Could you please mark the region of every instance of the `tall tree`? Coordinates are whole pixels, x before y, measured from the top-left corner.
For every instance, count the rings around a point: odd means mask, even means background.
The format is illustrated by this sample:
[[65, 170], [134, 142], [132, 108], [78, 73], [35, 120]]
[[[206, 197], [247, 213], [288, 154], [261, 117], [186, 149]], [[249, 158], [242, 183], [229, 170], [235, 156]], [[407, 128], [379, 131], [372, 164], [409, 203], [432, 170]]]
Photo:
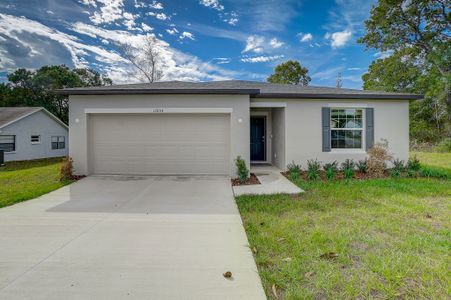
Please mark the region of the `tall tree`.
[[366, 33], [359, 41], [368, 47], [377, 49], [381, 51], [407, 52], [403, 60], [413, 60], [421, 68], [425, 69], [436, 68], [445, 84], [448, 105], [451, 105], [450, 83], [451, 59], [451, 2], [448, 0], [379, 0], [378, 5], [372, 8], [370, 18], [365, 21]]
[[141, 81], [146, 81], [150, 83], [158, 81], [162, 78], [163, 70], [162, 59], [158, 47], [156, 38], [148, 35], [144, 40], [144, 46], [141, 48], [137, 48], [136, 46], [129, 43], [120, 43], [117, 48], [121, 54], [133, 67], [133, 71], [128, 74], [134, 77]]
[[451, 11], [451, 2], [447, 0], [379, 0], [378, 4], [372, 8], [370, 18], [365, 21], [366, 33], [359, 41], [368, 47], [387, 52], [391, 55], [384, 59], [379, 59], [371, 64], [367, 73], [363, 75], [364, 88], [377, 90], [420, 93], [425, 95], [425, 100], [411, 102], [411, 138], [423, 141], [436, 141], [451, 133], [451, 95], [450, 91], [451, 75]]
[[290, 84], [307, 86], [311, 80], [310, 76], [308, 74], [308, 70], [306, 67], [302, 67], [298, 61], [292, 60], [283, 63], [276, 66], [274, 73], [267, 78], [267, 81], [273, 83]]
[[9, 82], [0, 85], [0, 106], [40, 106], [44, 107], [58, 117], [64, 122], [68, 122], [68, 96], [58, 95], [55, 91], [62, 88], [107, 85], [112, 85], [111, 79], [94, 70], [88, 69], [76, 69], [72, 70], [62, 64], [61, 66], [44, 66], [35, 71], [23, 69], [18, 69], [7, 76]]

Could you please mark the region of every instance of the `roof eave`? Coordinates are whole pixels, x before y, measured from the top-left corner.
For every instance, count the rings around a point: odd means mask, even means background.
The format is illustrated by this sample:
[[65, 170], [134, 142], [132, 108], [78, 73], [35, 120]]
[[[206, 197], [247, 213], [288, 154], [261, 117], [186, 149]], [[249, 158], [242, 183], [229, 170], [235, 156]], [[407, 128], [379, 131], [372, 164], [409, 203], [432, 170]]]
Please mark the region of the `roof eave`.
[[259, 89], [104, 89], [106, 90], [98, 89], [63, 89], [55, 91], [61, 95], [110, 95], [115, 94], [119, 95], [130, 94], [216, 94], [249, 95], [253, 96], [259, 93]]
[[339, 94], [317, 93], [261, 93], [251, 97], [256, 98], [290, 98], [313, 99], [360, 99], [399, 100], [415, 100], [422, 99], [424, 95], [408, 94], [410, 95], [404, 94], [367, 94]]

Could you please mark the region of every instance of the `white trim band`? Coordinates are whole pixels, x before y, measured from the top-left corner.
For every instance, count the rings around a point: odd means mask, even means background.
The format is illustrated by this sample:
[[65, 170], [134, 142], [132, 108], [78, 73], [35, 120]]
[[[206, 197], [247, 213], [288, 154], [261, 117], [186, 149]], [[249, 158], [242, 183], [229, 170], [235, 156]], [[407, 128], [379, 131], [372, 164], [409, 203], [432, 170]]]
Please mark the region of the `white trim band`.
[[287, 106], [288, 105], [284, 102], [251, 102], [250, 105], [250, 107], [257, 108], [273, 108], [271, 107], [278, 108], [283, 108]]
[[126, 113], [130, 114], [147, 113], [153, 114], [176, 113], [232, 113], [233, 109], [231, 108], [166, 108], [162, 108], [156, 107], [154, 108], [86, 108], [85, 111], [86, 114], [122, 114]]
[[364, 108], [368, 107], [368, 104], [362, 103], [328, 103], [328, 107], [340, 109], [338, 108]]

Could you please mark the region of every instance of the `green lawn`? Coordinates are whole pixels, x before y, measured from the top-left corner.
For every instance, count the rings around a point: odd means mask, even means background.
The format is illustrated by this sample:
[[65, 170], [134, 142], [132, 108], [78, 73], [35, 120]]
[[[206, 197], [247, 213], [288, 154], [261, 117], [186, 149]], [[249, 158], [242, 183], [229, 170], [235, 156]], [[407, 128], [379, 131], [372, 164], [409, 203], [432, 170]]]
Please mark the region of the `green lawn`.
[[[394, 178], [362, 181], [308, 182], [300, 180], [295, 183], [307, 191], [299, 196], [276, 195], [272, 196], [241, 196], [237, 200], [251, 248], [256, 250], [255, 257], [268, 298], [274, 298], [273, 285], [279, 298], [294, 299], [418, 298], [437, 299], [447, 299], [451, 292], [449, 277], [451, 238], [451, 180]], [[438, 153], [429, 155], [423, 153], [419, 160], [445, 168], [449, 162], [436, 160]], [[328, 252], [338, 253], [338, 257], [330, 259], [319, 257]]]
[[0, 168], [0, 207], [8, 206], [16, 203], [34, 198], [59, 188], [71, 182], [59, 182], [59, 173], [62, 160], [61, 158], [53, 158], [51, 159], [47, 159], [27, 161], [13, 162], [6, 163], [6, 166]]

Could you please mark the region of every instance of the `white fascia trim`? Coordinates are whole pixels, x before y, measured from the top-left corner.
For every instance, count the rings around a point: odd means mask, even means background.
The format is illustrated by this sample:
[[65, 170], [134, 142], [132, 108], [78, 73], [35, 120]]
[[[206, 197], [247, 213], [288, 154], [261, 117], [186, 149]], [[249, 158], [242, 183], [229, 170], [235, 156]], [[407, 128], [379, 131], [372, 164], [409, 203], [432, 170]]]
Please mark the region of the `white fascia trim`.
[[271, 107], [278, 108], [283, 108], [287, 106], [288, 105], [284, 102], [251, 102], [250, 105], [250, 107], [257, 108], [273, 108]]
[[85, 111], [86, 114], [122, 114], [127, 113], [131, 114], [138, 113], [153, 113], [157, 114], [172, 113], [232, 113], [233, 109], [231, 108], [160, 108], [154, 107], [156, 108], [86, 108]]
[[364, 108], [368, 107], [368, 104], [362, 103], [328, 103], [328, 107], [337, 108]]

